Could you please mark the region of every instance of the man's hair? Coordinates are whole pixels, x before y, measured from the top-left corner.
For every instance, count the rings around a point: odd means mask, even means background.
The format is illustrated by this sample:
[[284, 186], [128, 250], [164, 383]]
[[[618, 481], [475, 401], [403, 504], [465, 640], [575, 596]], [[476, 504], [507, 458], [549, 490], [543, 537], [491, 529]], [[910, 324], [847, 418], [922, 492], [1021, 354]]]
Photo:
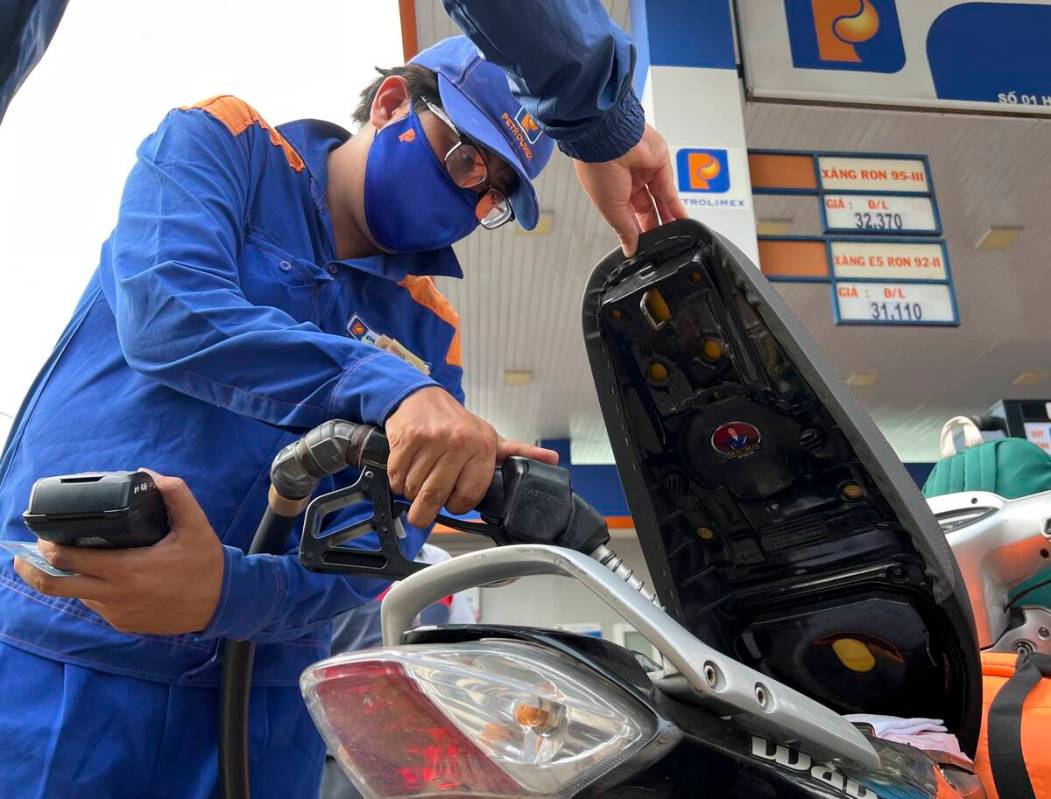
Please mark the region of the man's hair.
[[352, 115], [353, 120], [360, 126], [368, 123], [372, 106], [382, 82], [389, 76], [399, 76], [406, 80], [410, 96], [413, 100], [415, 111], [427, 110], [419, 100], [425, 98], [441, 108], [437, 74], [424, 67], [414, 64], [407, 64], [387, 69], [376, 68], [379, 76], [362, 91], [359, 102]]

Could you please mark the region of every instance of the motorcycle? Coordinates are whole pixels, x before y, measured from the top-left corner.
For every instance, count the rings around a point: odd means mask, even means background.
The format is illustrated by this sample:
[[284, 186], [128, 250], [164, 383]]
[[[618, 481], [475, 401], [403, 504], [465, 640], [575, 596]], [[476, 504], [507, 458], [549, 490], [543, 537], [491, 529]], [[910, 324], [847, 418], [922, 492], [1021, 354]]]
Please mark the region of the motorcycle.
[[1025, 601], [1029, 595], [1047, 583], [1041, 582], [1020, 593], [1014, 590], [1046, 567], [1051, 557], [1051, 492], [1043, 492], [1009, 500], [990, 492], [971, 491], [932, 497], [928, 501], [945, 534], [957, 560], [974, 609], [978, 643], [983, 651], [1051, 654], [1051, 614], [1045, 606]]
[[[985, 795], [965, 760], [876, 739], [842, 717], [851, 712], [941, 718], [969, 756], [974, 754], [981, 722], [979, 643], [989, 641], [990, 621], [976, 637], [968, 589], [933, 513], [888, 445], [758, 269], [730, 243], [698, 222], [683, 219], [643, 235], [636, 257], [612, 253], [593, 270], [583, 301], [584, 337], [607, 431], [657, 597], [649, 594], [612, 551], [602, 517], [571, 489], [566, 471], [513, 458], [499, 470], [473, 529], [500, 545], [421, 569], [400, 551], [398, 528], [402, 508], [388, 489], [382, 431], [342, 422], [330, 422], [284, 450], [274, 463], [270, 509], [251, 551], [265, 551], [305, 508], [300, 560], [312, 569], [400, 578], [382, 603], [384, 648], [332, 657], [309, 668], [300, 680], [305, 701], [331, 751], [364, 795], [378, 797], [850, 797], [857, 799]], [[578, 581], [620, 614], [660, 652], [661, 664], [604, 640], [551, 630], [483, 624], [410, 629], [413, 617], [431, 602], [461, 589], [548, 573]], [[238, 771], [251, 645], [233, 642], [226, 660], [224, 783], [231, 797], [244, 774]], [[349, 466], [360, 468], [359, 483], [334, 494], [308, 499], [320, 476]], [[374, 516], [331, 534], [322, 533], [327, 515], [367, 499]], [[346, 545], [370, 529], [379, 533], [380, 550], [366, 551]], [[984, 496], [970, 508], [991, 507]]]

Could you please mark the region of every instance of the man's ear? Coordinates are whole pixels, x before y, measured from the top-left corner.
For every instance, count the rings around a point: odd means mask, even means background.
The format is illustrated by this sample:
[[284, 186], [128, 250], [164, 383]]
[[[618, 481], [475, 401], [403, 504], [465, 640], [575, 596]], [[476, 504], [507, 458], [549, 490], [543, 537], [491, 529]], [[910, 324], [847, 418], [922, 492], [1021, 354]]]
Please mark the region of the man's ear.
[[391, 75], [387, 77], [380, 85], [373, 102], [370, 114], [370, 124], [378, 131], [394, 120], [402, 118], [408, 113], [411, 101], [407, 82], [404, 77]]

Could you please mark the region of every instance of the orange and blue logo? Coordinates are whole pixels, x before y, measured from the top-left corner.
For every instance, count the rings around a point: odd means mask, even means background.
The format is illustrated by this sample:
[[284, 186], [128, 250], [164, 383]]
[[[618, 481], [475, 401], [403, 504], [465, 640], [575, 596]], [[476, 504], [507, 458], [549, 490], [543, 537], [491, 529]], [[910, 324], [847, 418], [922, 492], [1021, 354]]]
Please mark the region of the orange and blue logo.
[[730, 189], [730, 176], [726, 149], [711, 149], [683, 148], [678, 151], [676, 160], [678, 177], [678, 187], [681, 192], [724, 193]]
[[541, 129], [536, 121], [524, 108], [520, 108], [515, 117], [516, 122], [530, 144], [536, 144], [542, 133]]
[[365, 321], [355, 313], [347, 323], [346, 329], [349, 336], [358, 340], [373, 344], [377, 342], [379, 335], [371, 329]]
[[823, 69], [894, 73], [903, 67], [906, 59], [899, 21], [894, 0], [784, 0], [793, 65], [798, 68]]

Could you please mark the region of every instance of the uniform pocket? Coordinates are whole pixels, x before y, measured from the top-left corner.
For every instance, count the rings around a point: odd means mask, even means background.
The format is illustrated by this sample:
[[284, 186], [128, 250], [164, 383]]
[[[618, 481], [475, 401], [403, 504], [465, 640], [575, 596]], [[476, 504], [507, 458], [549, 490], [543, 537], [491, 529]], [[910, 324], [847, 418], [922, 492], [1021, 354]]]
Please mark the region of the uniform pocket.
[[258, 229], [252, 229], [248, 234], [241, 254], [239, 266], [241, 289], [247, 299], [254, 304], [273, 307], [284, 311], [299, 322], [316, 322], [318, 299], [321, 284], [331, 279], [324, 269], [310, 261], [296, 256], [274, 242]]

